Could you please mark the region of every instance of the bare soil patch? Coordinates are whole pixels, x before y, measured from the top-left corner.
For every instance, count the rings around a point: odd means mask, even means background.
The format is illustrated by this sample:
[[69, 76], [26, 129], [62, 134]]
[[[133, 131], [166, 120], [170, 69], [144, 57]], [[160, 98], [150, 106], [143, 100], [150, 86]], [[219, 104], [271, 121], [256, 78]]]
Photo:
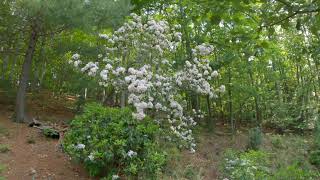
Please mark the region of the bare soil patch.
[[[10, 118], [13, 113], [14, 105], [7, 103], [0, 103], [0, 128], [6, 133], [0, 133], [0, 144], [9, 147], [9, 151], [5, 153], [0, 153], [0, 164], [4, 165], [5, 169], [0, 176], [2, 176], [9, 180], [47, 179], [54, 180], [86, 180], [91, 179], [81, 165], [79, 165], [73, 162], [64, 154], [59, 146], [60, 141], [58, 140], [47, 138], [37, 129], [28, 127], [28, 124], [23, 124], [13, 123]], [[30, 118], [36, 117], [45, 122], [59, 124], [64, 124], [74, 116], [72, 112], [64, 106], [68, 103], [62, 99], [55, 99], [46, 93], [38, 94], [38, 97], [28, 98], [28, 107], [27, 111]]]

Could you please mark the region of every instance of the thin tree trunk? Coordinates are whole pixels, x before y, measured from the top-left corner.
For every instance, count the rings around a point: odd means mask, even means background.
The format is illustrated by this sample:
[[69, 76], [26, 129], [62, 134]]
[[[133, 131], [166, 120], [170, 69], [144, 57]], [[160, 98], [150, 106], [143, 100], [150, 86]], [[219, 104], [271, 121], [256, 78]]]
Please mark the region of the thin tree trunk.
[[209, 95], [207, 95], [206, 99], [207, 101], [208, 115], [207, 119], [208, 117], [208, 124], [207, 122], [209, 130], [209, 131], [213, 131], [215, 129], [215, 125], [214, 120], [212, 117], [211, 104]]
[[7, 69], [9, 59], [9, 55], [7, 54], [4, 59], [2, 71], [2, 74], [1, 79], [4, 80], [5, 78], [5, 76]]
[[229, 75], [228, 80], [228, 103], [229, 119], [230, 124], [231, 122], [231, 126], [232, 134], [236, 133], [235, 132], [235, 124], [233, 116], [233, 109], [232, 94], [232, 90], [231, 86], [232, 78], [231, 69], [229, 66], [228, 71], [228, 77]]
[[126, 101], [126, 94], [125, 90], [122, 90], [121, 92], [120, 103], [120, 107], [123, 108], [125, 107]]
[[16, 101], [16, 116], [15, 121], [20, 123], [25, 121], [25, 106], [26, 94], [28, 79], [29, 81], [32, 65], [32, 61], [36, 47], [37, 42], [38, 38], [38, 32], [35, 26], [34, 28], [33, 26], [30, 38], [28, 47], [26, 52], [25, 57], [24, 63], [22, 68], [22, 72], [19, 84]]
[[84, 98], [86, 101], [87, 97], [87, 90], [89, 89], [85, 88], [84, 93]]

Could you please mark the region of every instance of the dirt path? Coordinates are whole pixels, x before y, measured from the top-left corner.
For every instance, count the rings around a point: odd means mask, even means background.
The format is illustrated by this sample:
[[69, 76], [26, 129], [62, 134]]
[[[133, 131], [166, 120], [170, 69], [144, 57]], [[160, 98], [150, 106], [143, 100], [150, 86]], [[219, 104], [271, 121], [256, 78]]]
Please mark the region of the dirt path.
[[[0, 144], [9, 146], [10, 151], [6, 153], [0, 153], [0, 163], [6, 166], [5, 170], [2, 174], [7, 180], [24, 180], [39, 179], [44, 180], [81, 180], [90, 179], [81, 167], [71, 162], [68, 157], [59, 150], [58, 145], [58, 140], [54, 140], [46, 138], [36, 129], [27, 127], [27, 124], [20, 124], [12, 123], [9, 119], [11, 114], [0, 110], [0, 125], [3, 128], [8, 130], [10, 136], [6, 136], [0, 133]], [[34, 143], [29, 141], [34, 139]]]

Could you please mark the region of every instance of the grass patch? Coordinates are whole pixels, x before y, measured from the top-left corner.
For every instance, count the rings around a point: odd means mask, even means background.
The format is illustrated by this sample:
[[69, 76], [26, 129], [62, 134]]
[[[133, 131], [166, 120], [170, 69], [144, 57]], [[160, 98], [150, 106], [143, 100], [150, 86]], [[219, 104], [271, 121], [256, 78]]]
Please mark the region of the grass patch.
[[193, 154], [188, 151], [181, 149], [177, 148], [174, 144], [168, 143], [163, 143], [162, 146], [168, 154], [167, 165], [164, 170], [162, 174], [157, 177], [160, 179], [186, 179], [199, 180], [203, 179], [204, 174], [204, 170], [202, 166], [195, 162], [193, 158]]
[[4, 144], [0, 144], [0, 153], [6, 153], [10, 151], [10, 150], [9, 146]]
[[[312, 137], [308, 135], [304, 136], [292, 134], [281, 135], [267, 134], [264, 136], [266, 137], [262, 145], [261, 150], [270, 155], [268, 159], [270, 166], [268, 165], [270, 175], [272, 176], [271, 180], [284, 179], [318, 179], [320, 174], [318, 170], [315, 166], [311, 164], [309, 160], [310, 156], [310, 151], [313, 145], [312, 141]], [[266, 165], [264, 162], [260, 165]]]
[[[260, 151], [254, 151], [251, 153], [246, 152], [246, 147], [248, 140], [246, 133], [240, 133], [233, 141], [233, 137], [224, 135], [220, 136], [214, 136], [210, 134], [200, 133], [196, 133], [197, 146], [197, 150], [195, 154], [191, 154], [187, 151], [177, 148], [169, 143], [163, 143], [162, 147], [165, 149], [168, 154], [167, 166], [159, 179], [208, 179], [222, 178], [225, 173], [218, 167], [224, 165], [224, 153], [228, 148], [239, 153], [238, 159], [248, 159], [248, 161], [239, 162], [238, 170], [243, 170], [243, 165], [246, 164], [245, 167], [250, 170], [258, 168], [256, 175], [261, 175], [261, 171], [265, 172], [265, 177], [271, 180], [276, 180], [281, 179], [285, 180], [294, 179], [320, 179], [320, 172], [315, 165], [311, 164], [309, 160], [310, 159], [314, 160], [312, 162], [320, 159], [318, 159], [320, 152], [311, 153], [313, 148], [313, 139], [312, 135], [302, 135], [288, 134], [284, 135], [270, 134], [263, 134], [263, 138], [259, 147]], [[260, 152], [266, 155], [265, 159], [259, 161], [259, 154]], [[255, 178], [259, 180], [264, 178]], [[245, 174], [246, 170], [242, 173]]]
[[184, 173], [183, 174], [186, 179], [200, 180], [203, 179], [202, 170], [202, 168], [199, 168], [194, 165], [188, 165], [184, 171]]

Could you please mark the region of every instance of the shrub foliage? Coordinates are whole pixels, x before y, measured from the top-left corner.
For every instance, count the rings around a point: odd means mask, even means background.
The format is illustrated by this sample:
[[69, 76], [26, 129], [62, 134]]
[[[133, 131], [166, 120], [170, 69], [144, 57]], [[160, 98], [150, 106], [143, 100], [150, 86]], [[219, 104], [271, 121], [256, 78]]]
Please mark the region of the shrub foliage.
[[165, 153], [161, 151], [156, 142], [156, 137], [159, 132], [159, 127], [151, 120], [146, 118], [140, 121], [133, 119], [131, 110], [126, 108], [121, 109], [117, 108], [106, 108], [101, 105], [93, 103], [85, 106], [83, 114], [78, 116], [72, 121], [70, 129], [66, 135], [64, 141], [64, 149], [71, 157], [83, 163], [92, 176], [104, 176], [108, 177], [115, 176], [138, 176], [136, 175], [152, 177], [160, 171], [165, 163], [166, 157]]

